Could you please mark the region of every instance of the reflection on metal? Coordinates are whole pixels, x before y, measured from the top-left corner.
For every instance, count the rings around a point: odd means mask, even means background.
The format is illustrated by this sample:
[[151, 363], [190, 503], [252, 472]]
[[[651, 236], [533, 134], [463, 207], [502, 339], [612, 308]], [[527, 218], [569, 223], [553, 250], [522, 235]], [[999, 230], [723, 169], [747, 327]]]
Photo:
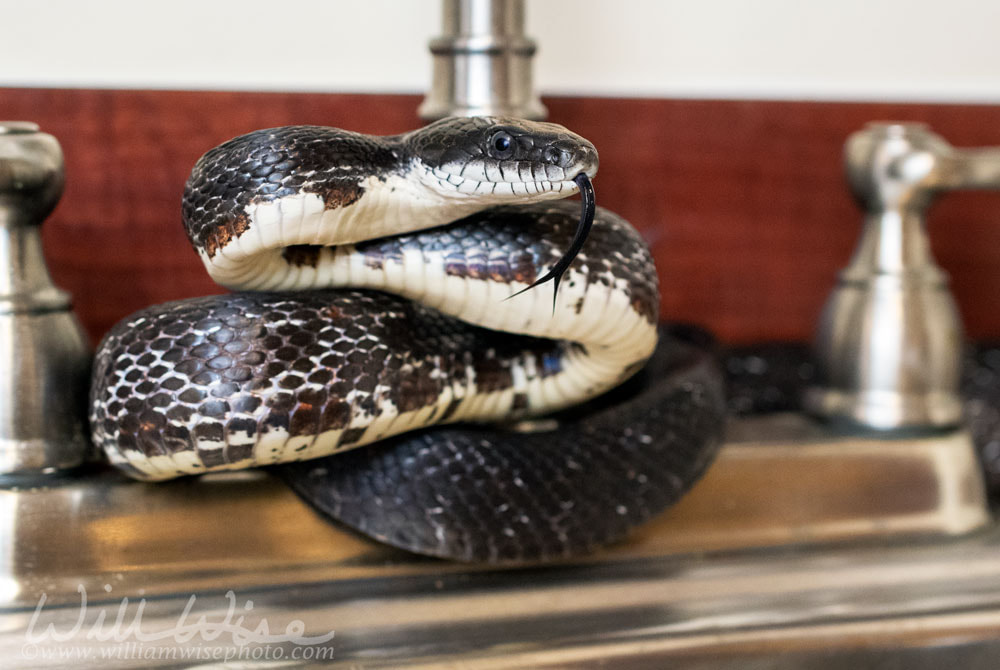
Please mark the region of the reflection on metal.
[[853, 257], [826, 304], [818, 332], [817, 352], [825, 385], [810, 392], [806, 403], [819, 415], [878, 429], [934, 428], [958, 425], [963, 411], [958, 391], [963, 338], [960, 319], [944, 273], [932, 259], [925, 224], [925, 212], [937, 194], [949, 189], [1000, 188], [1000, 149], [957, 150], [920, 124], [875, 123], [852, 135], [845, 145], [846, 172], [852, 192], [866, 212], [862, 235]]
[[[209, 645], [200, 639], [179, 643], [170, 635], [193, 594], [197, 597], [187, 620], [225, 621], [230, 589], [249, 629], [265, 620], [272, 633], [301, 620], [306, 636], [335, 631], [326, 660], [347, 667], [435, 667], [450, 662], [476, 668], [613, 667], [737, 668], [756, 658], [772, 667], [861, 667], [889, 660], [910, 667], [951, 667], [999, 651], [994, 636], [1000, 625], [1000, 531], [954, 536], [984, 523], [982, 489], [960, 433], [908, 441], [841, 441], [830, 439], [795, 415], [736, 424], [718, 463], [683, 503], [629, 541], [586, 559], [545, 567], [491, 568], [423, 559], [381, 546], [327, 524], [265, 472], [245, 472], [147, 485], [104, 471], [87, 478], [45, 478], [0, 490], [0, 521], [5, 527], [6, 580], [0, 583], [0, 657], [24, 664], [25, 635], [42, 594], [47, 597], [32, 630], [71, 631], [81, 616], [81, 588], [89, 605], [81, 630], [69, 639], [38, 644], [91, 649], [94, 668], [133, 667], [137, 663], [99, 655], [114, 644], [87, 634], [103, 610], [108, 631], [126, 598], [125, 621], [130, 622], [142, 597], [141, 631], [164, 636], [146, 647]], [[163, 656], [144, 667], [176, 667], [178, 660]], [[233, 645], [227, 636], [211, 644]]]
[[[46, 595], [44, 612], [35, 627], [73, 628], [83, 589], [95, 617], [104, 602], [112, 621], [123, 598], [148, 600], [143, 617], [143, 631], [170, 630], [192, 594], [199, 597], [191, 615], [224, 618], [227, 590], [253, 602], [253, 616], [266, 618], [272, 630], [282, 630], [293, 618], [306, 622], [310, 636], [336, 629], [336, 660], [346, 663], [377, 657], [388, 667], [453, 660], [485, 667], [583, 667], [597, 659], [620, 659], [615, 668], [678, 654], [733, 654], [808, 653], [834, 643], [848, 650], [868, 636], [895, 632], [886, 620], [927, 627], [915, 638], [885, 638], [888, 644], [928, 644], [959, 631], [975, 636], [1000, 623], [1000, 533], [956, 539], [987, 522], [981, 479], [963, 431], [896, 441], [834, 437], [795, 414], [735, 422], [717, 463], [682, 502], [630, 540], [591, 557], [548, 567], [490, 568], [420, 558], [382, 546], [331, 525], [310, 510], [281, 483], [258, 470], [147, 485], [102, 470], [86, 478], [21, 478], [0, 488], [0, 517], [4, 541], [0, 595], [5, 624], [0, 632], [0, 657], [18, 650], [39, 597]], [[996, 611], [969, 619], [968, 605], [996, 607]], [[86, 627], [75, 643], [98, 649], [104, 643], [85, 638]], [[500, 653], [505, 644], [518, 647], [513, 655]]]
[[54, 136], [39, 132], [37, 125], [23, 122], [0, 122], [0, 474], [47, 471], [76, 466], [86, 459], [89, 449], [84, 433], [87, 386], [89, 382], [89, 352], [81, 329], [71, 311], [69, 295], [53, 286], [42, 252], [40, 224], [55, 206], [61, 194], [64, 180], [62, 151]]
[[662, 548], [672, 552], [883, 538], [898, 534], [962, 534], [986, 525], [990, 520], [980, 468], [967, 430], [957, 430], [938, 435], [891, 439], [834, 433], [798, 414], [781, 414], [733, 422], [726, 444], [712, 468], [690, 494], [651, 525], [645, 543], [658, 540]]
[[547, 113], [532, 85], [532, 61], [536, 48], [535, 43], [524, 35], [524, 0], [444, 0], [442, 12], [443, 35], [431, 41], [430, 49], [433, 56], [433, 73], [431, 89], [418, 111], [422, 119], [432, 120], [448, 116], [476, 116], [487, 115], [510, 116], [532, 119], [544, 119]]

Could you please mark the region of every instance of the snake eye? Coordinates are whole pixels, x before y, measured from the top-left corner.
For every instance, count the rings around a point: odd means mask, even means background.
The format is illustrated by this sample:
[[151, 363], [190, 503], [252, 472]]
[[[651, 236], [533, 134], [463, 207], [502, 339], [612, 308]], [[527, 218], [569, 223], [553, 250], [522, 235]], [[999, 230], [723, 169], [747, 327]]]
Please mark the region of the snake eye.
[[498, 131], [492, 135], [489, 141], [490, 152], [494, 157], [499, 159], [508, 158], [514, 154], [514, 142], [512, 137], [505, 131]]

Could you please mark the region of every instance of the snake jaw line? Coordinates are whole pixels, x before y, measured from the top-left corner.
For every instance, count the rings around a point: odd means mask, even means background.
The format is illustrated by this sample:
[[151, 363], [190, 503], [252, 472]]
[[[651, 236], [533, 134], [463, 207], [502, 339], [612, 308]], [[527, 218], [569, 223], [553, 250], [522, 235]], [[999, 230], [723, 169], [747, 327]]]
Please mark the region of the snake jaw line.
[[569, 247], [544, 276], [506, 298], [508, 300], [551, 280], [553, 284], [553, 315], [555, 314], [558, 289], [561, 278], [581, 250], [591, 230], [595, 214], [595, 194], [591, 180], [586, 172], [580, 172], [573, 180], [576, 184], [581, 194], [581, 213], [576, 231]]

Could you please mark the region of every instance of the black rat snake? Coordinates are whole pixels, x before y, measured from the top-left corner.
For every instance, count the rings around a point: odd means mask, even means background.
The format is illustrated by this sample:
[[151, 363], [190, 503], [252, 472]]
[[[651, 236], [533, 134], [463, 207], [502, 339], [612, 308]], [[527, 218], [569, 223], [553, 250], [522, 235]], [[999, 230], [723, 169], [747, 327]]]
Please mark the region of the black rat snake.
[[[195, 165], [185, 190], [182, 213], [189, 238], [214, 280], [238, 293], [166, 303], [132, 314], [114, 327], [98, 348], [89, 410], [93, 436], [113, 464], [140, 479], [155, 480], [216, 470], [276, 465], [298, 493], [326, 514], [373, 537], [417, 552], [466, 560], [509, 561], [550, 559], [589, 550], [615, 539], [676, 500], [705, 469], [720, 439], [724, 405], [719, 374], [705, 353], [673, 336], [658, 338], [658, 287], [650, 253], [638, 233], [614, 213], [594, 208], [589, 179], [597, 170], [597, 152], [589, 142], [558, 125], [497, 118], [446, 119], [402, 136], [376, 137], [330, 128], [299, 126], [253, 132], [208, 151]], [[553, 201], [582, 189], [584, 205]]]

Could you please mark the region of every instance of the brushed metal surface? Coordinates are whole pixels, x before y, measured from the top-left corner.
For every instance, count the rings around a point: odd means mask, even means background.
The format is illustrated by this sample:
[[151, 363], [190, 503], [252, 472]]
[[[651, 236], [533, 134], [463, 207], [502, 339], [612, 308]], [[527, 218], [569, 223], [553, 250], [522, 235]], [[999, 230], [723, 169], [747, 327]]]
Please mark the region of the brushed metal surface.
[[[331, 657], [318, 662], [288, 660], [278, 667], [463, 668], [585, 668], [886, 667], [970, 667], [954, 661], [981, 663], [997, 651], [996, 631], [1000, 621], [1000, 536], [991, 533], [946, 542], [832, 550], [762, 551], [723, 555], [666, 557], [625, 565], [611, 561], [525, 570], [461, 572], [305, 583], [277, 589], [274, 585], [239, 591], [238, 604], [252, 598], [256, 616], [266, 617], [273, 631], [299, 620], [310, 637], [334, 631]], [[149, 635], [172, 630], [189, 598], [187, 594], [147, 599], [142, 624]], [[17, 662], [24, 650], [24, 636], [13, 631], [28, 626], [34, 610], [5, 614], [0, 654], [17, 667], [52, 667], [52, 662]], [[94, 656], [76, 667], [203, 667], [169, 658], [139, 662], [98, 657], [111, 644], [80, 635], [74, 643]], [[72, 626], [80, 607], [43, 608], [35, 630], [51, 624], [62, 633]], [[224, 620], [229, 600], [219, 591], [199, 594], [197, 614], [213, 621]], [[116, 588], [91, 602], [88, 625], [103, 606], [110, 622], [120, 604]], [[246, 663], [245, 667], [274, 667], [274, 663]], [[170, 639], [147, 647], [170, 647]]]
[[447, 116], [510, 116], [531, 119], [544, 119], [548, 113], [533, 86], [532, 60], [536, 50], [536, 44], [524, 34], [524, 0], [444, 0], [442, 7], [442, 35], [431, 41], [430, 50], [433, 58], [432, 87], [417, 111], [424, 120], [433, 120]]
[[[495, 568], [424, 559], [385, 547], [328, 524], [265, 472], [244, 472], [150, 484], [132, 482], [105, 470], [78, 477], [7, 478], [0, 492], [0, 655], [18, 667], [44, 667], [41, 654], [73, 650], [81, 667], [178, 667], [180, 649], [211, 648], [210, 640], [175, 640], [177, 623], [190, 603], [187, 620], [224, 621], [232, 601], [250, 629], [263, 620], [273, 632], [300, 621], [308, 635], [336, 634], [309, 652], [328, 656], [283, 660], [292, 667], [642, 667], [726, 668], [754, 658], [781, 668], [837, 658], [863, 668], [869, 660], [962, 642], [969, 663], [985, 651], [1000, 622], [1000, 530], [987, 526], [981, 479], [961, 431], [906, 441], [864, 440], [836, 435], [794, 414], [734, 423], [719, 460], [685, 500], [628, 541], [591, 556], [554, 565]], [[142, 600], [141, 631], [160, 638], [130, 649], [158, 649], [159, 658], [128, 657], [132, 634], [119, 641], [108, 636], [119, 613], [129, 622]], [[29, 628], [36, 638], [50, 625], [66, 639], [28, 642]], [[248, 658], [247, 667], [265, 667], [265, 660]], [[121, 658], [100, 656], [120, 648]]]
[[920, 123], [875, 122], [849, 136], [844, 149], [846, 173], [852, 193], [865, 212], [862, 234], [849, 265], [843, 270], [822, 312], [816, 342], [822, 384], [807, 395], [806, 403], [816, 414], [871, 428], [887, 430], [957, 426], [962, 419], [962, 401], [958, 391], [964, 341], [962, 323], [945, 273], [933, 259], [925, 223], [927, 209], [940, 192], [956, 189], [1000, 189], [1000, 149], [957, 150]]
[[63, 189], [64, 171], [62, 151], [56, 139], [29, 122], [0, 122], [0, 473], [41, 472], [77, 466], [91, 455], [85, 432], [86, 395], [89, 382], [90, 354], [81, 328], [70, 308], [70, 296], [53, 285], [43, 254], [39, 227], [58, 201]]

